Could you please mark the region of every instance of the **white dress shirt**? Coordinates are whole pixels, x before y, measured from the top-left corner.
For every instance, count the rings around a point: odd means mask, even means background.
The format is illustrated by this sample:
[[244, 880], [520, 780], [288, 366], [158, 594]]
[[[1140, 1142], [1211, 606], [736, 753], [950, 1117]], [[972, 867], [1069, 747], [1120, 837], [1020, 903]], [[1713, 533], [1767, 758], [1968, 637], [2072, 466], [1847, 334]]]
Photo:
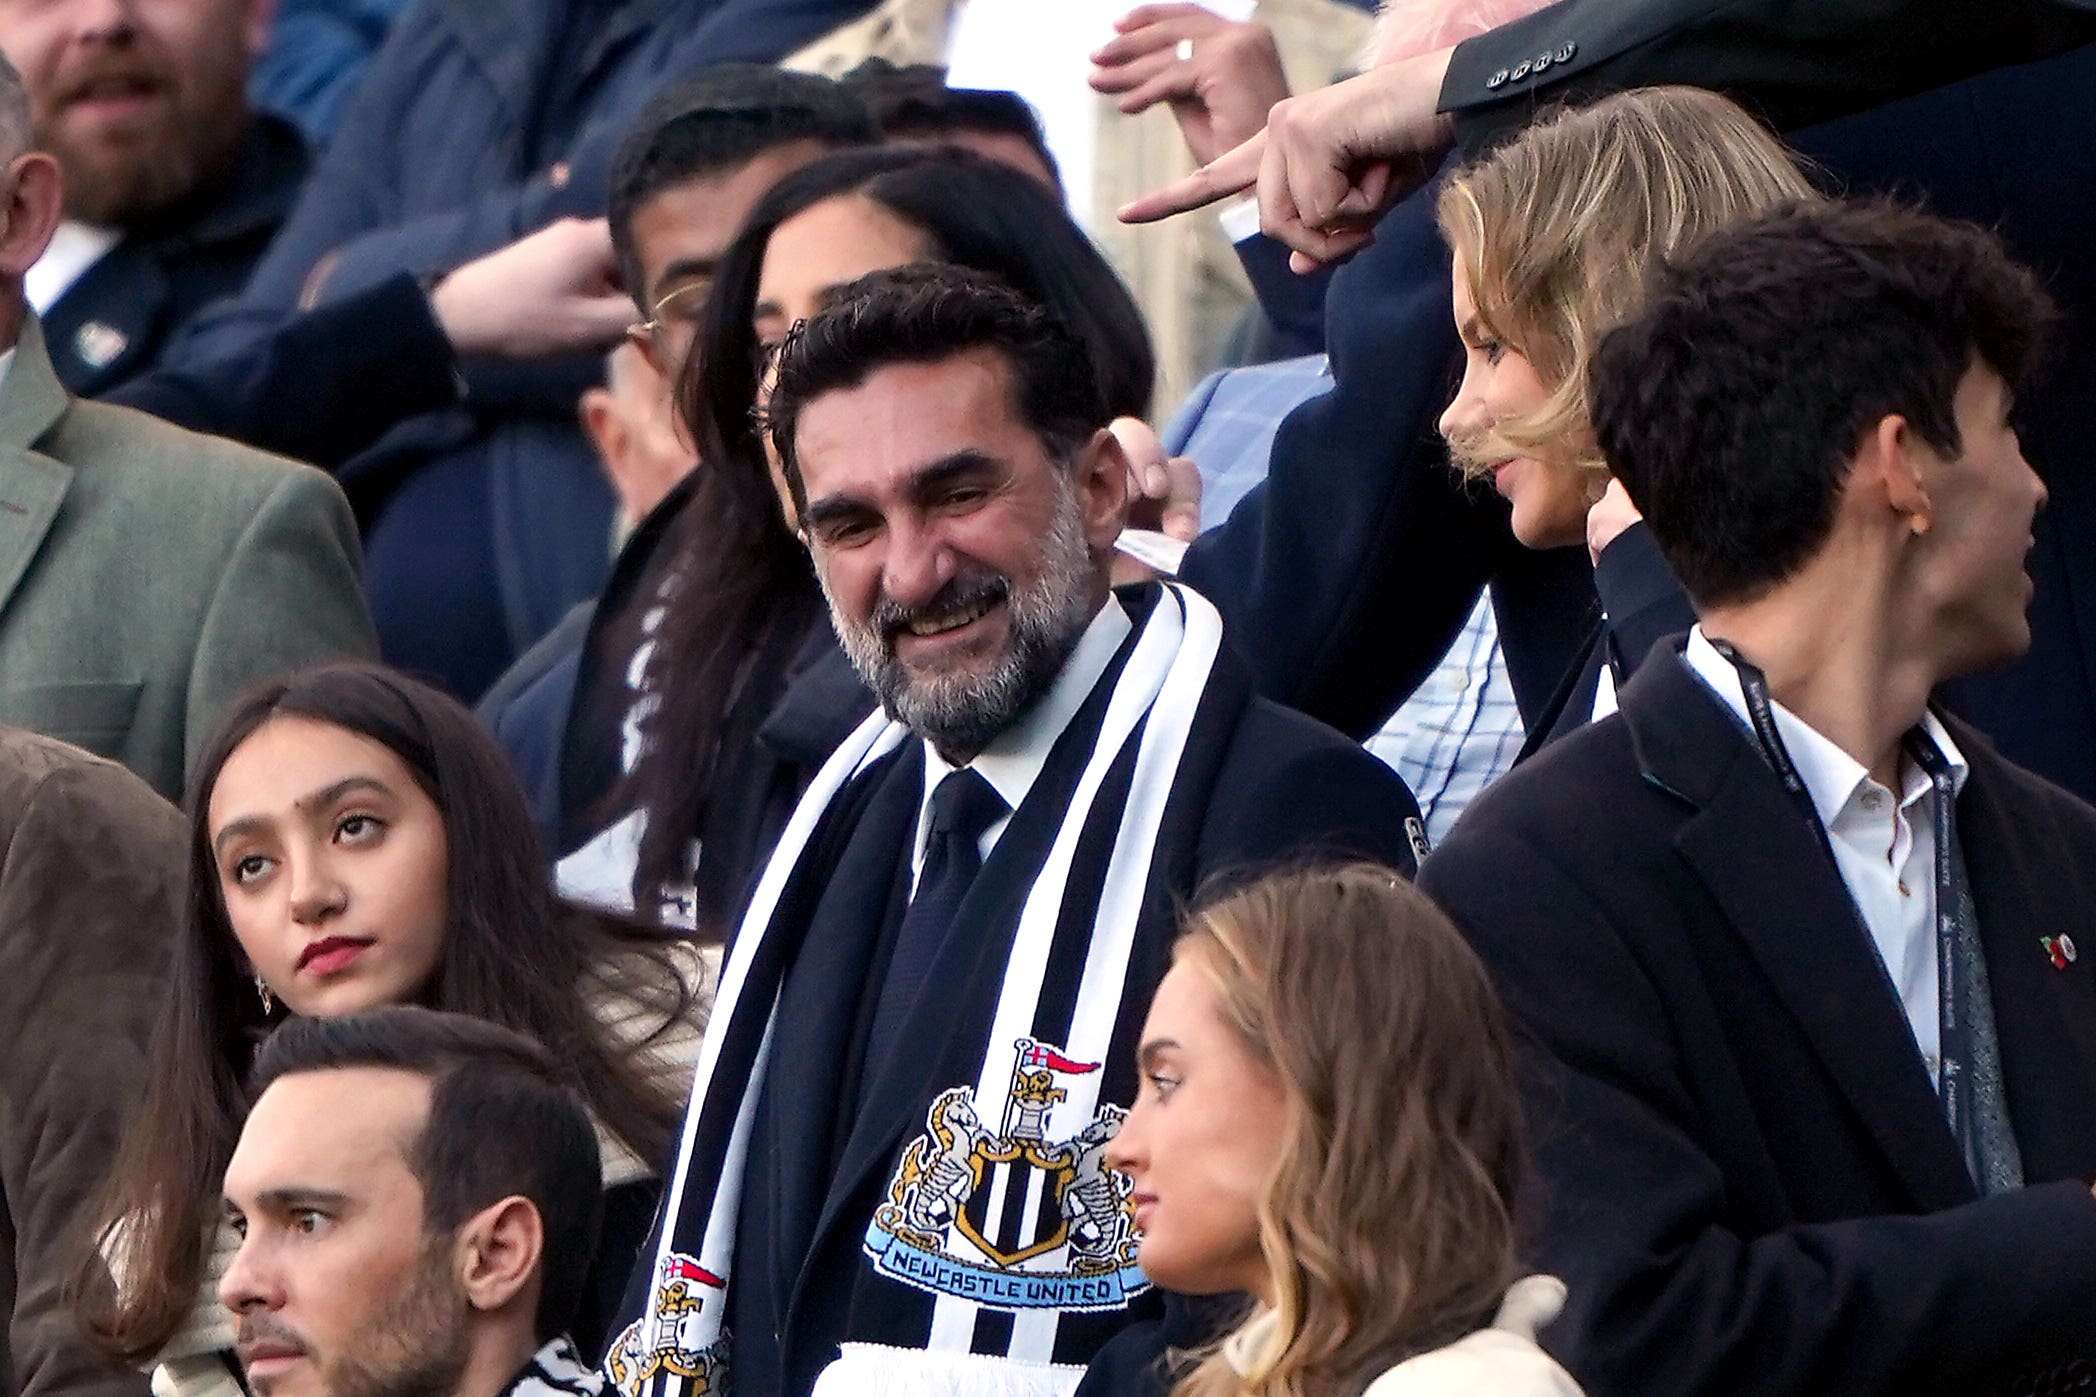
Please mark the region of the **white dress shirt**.
[[[1940, 1015], [1935, 873], [1935, 788], [1929, 776], [1902, 752], [1899, 797], [1872, 778], [1862, 764], [1781, 705], [1770, 701], [1776, 729], [1828, 835], [1838, 869], [1896, 991], [1932, 1080], [1939, 1081]], [[1696, 626], [1692, 631], [1683, 657], [1693, 672], [1751, 728], [1741, 675]], [[1951, 770], [1954, 791], [1961, 791], [1970, 769], [1949, 734], [1931, 712], [1921, 721]]]
[[1618, 711], [1617, 694], [1612, 666], [1604, 659], [1598, 671], [1596, 692], [1592, 720], [1598, 722]]
[[122, 240], [121, 230], [65, 220], [57, 226], [45, 251], [24, 275], [24, 295], [38, 316], [44, 316], [78, 280]]
[[[979, 852], [985, 861], [1043, 768], [1053, 745], [1090, 694], [1133, 626], [1119, 600], [1110, 595], [1089, 624], [1048, 692], [1020, 720], [995, 739], [969, 763], [1005, 802], [1007, 814], [986, 829], [979, 841]], [[913, 847], [912, 890], [921, 872], [928, 848], [931, 795], [952, 767], [928, 741], [925, 745], [925, 777]]]

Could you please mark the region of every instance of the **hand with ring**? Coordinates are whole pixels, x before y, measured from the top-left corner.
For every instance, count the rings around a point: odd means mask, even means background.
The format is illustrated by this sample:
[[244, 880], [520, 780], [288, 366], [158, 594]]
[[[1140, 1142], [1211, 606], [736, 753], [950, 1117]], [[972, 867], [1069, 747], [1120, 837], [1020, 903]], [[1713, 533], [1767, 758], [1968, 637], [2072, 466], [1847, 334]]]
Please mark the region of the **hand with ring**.
[[1270, 108], [1290, 95], [1272, 30], [1256, 21], [1233, 22], [1196, 3], [1165, 3], [1140, 5], [1115, 23], [1116, 37], [1091, 55], [1094, 66], [1088, 82], [1097, 91], [1117, 97], [1120, 111], [1135, 115], [1160, 102], [1169, 103], [1195, 161], [1204, 165], [1255, 135], [1265, 124]]

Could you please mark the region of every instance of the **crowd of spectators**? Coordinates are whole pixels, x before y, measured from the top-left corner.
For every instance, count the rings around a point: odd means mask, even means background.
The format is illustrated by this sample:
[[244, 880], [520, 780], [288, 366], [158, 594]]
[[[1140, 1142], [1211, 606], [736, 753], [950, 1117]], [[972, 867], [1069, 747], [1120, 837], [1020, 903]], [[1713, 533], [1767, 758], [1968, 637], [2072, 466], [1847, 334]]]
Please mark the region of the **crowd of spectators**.
[[2096, 266], [2096, 4], [2089, 0], [1290, 0], [1041, 7], [991, 0], [0, 0], [0, 997], [16, 1036], [0, 1081], [0, 1397], [1558, 1397], [2096, 1393]]

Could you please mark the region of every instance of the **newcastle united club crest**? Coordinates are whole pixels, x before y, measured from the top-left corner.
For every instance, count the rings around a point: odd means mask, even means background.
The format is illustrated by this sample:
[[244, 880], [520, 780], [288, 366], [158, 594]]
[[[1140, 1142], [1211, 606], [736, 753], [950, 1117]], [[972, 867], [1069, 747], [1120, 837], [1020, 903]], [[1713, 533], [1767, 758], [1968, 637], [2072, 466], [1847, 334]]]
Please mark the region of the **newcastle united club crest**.
[[1072, 1061], [1054, 1047], [1023, 1037], [1017, 1041], [1009, 1097], [995, 1126], [983, 1120], [972, 1087], [949, 1088], [930, 1105], [924, 1132], [908, 1146], [866, 1236], [865, 1250], [881, 1273], [924, 1291], [1010, 1312], [1043, 1309], [1085, 1312], [1116, 1311], [1149, 1285], [1135, 1265], [1136, 1243], [1129, 1180], [1106, 1167], [1103, 1154], [1126, 1112], [1108, 1104], [1085, 1119], [1060, 1119], [1069, 1094], [1058, 1080], [1095, 1072], [1100, 1064]]
[[641, 1319], [626, 1328], [613, 1343], [604, 1368], [621, 1393], [636, 1394], [651, 1379], [660, 1376], [682, 1380], [684, 1397], [701, 1397], [724, 1390], [727, 1340], [721, 1336], [720, 1312], [725, 1302], [723, 1280], [686, 1255], [672, 1252], [664, 1258], [656, 1273], [653, 1301]]

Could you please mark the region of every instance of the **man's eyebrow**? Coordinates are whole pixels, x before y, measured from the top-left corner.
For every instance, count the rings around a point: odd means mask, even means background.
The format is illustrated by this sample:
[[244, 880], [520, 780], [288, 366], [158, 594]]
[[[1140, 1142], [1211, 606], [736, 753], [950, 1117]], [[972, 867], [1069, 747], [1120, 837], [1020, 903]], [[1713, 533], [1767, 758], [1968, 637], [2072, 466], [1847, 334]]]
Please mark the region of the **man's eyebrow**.
[[[311, 1187], [291, 1187], [266, 1190], [257, 1195], [254, 1201], [257, 1208], [270, 1211], [281, 1212], [305, 1208], [340, 1208], [351, 1200], [349, 1195], [336, 1191]], [[227, 1214], [245, 1213], [245, 1209], [229, 1196], [222, 1199]]]
[[654, 295], [659, 299], [677, 282], [712, 277], [717, 271], [720, 261], [718, 256], [694, 256], [676, 259], [669, 263], [656, 278], [652, 287]]
[[[961, 479], [989, 470], [1001, 469], [1002, 463], [998, 458], [976, 448], [962, 448], [925, 464], [913, 471], [903, 485], [904, 493], [914, 502], [921, 502]], [[810, 530], [817, 530], [832, 522], [860, 518], [877, 511], [862, 498], [844, 492], [811, 500], [802, 517]]]
[[[306, 813], [332, 805], [348, 795], [360, 791], [368, 791], [383, 795], [392, 795], [392, 789], [377, 778], [357, 773], [294, 801], [294, 808]], [[223, 827], [213, 842], [213, 851], [220, 854], [229, 842], [239, 837], [265, 828], [267, 822], [258, 815], [233, 820]]]
[[863, 518], [876, 512], [869, 505], [853, 496], [832, 495], [810, 502], [803, 514], [804, 523], [809, 530], [818, 532], [830, 525]]
[[906, 483], [906, 490], [913, 500], [921, 500], [951, 485], [957, 480], [988, 470], [999, 469], [1002, 464], [997, 458], [975, 448], [963, 448], [937, 459], [914, 471]]

